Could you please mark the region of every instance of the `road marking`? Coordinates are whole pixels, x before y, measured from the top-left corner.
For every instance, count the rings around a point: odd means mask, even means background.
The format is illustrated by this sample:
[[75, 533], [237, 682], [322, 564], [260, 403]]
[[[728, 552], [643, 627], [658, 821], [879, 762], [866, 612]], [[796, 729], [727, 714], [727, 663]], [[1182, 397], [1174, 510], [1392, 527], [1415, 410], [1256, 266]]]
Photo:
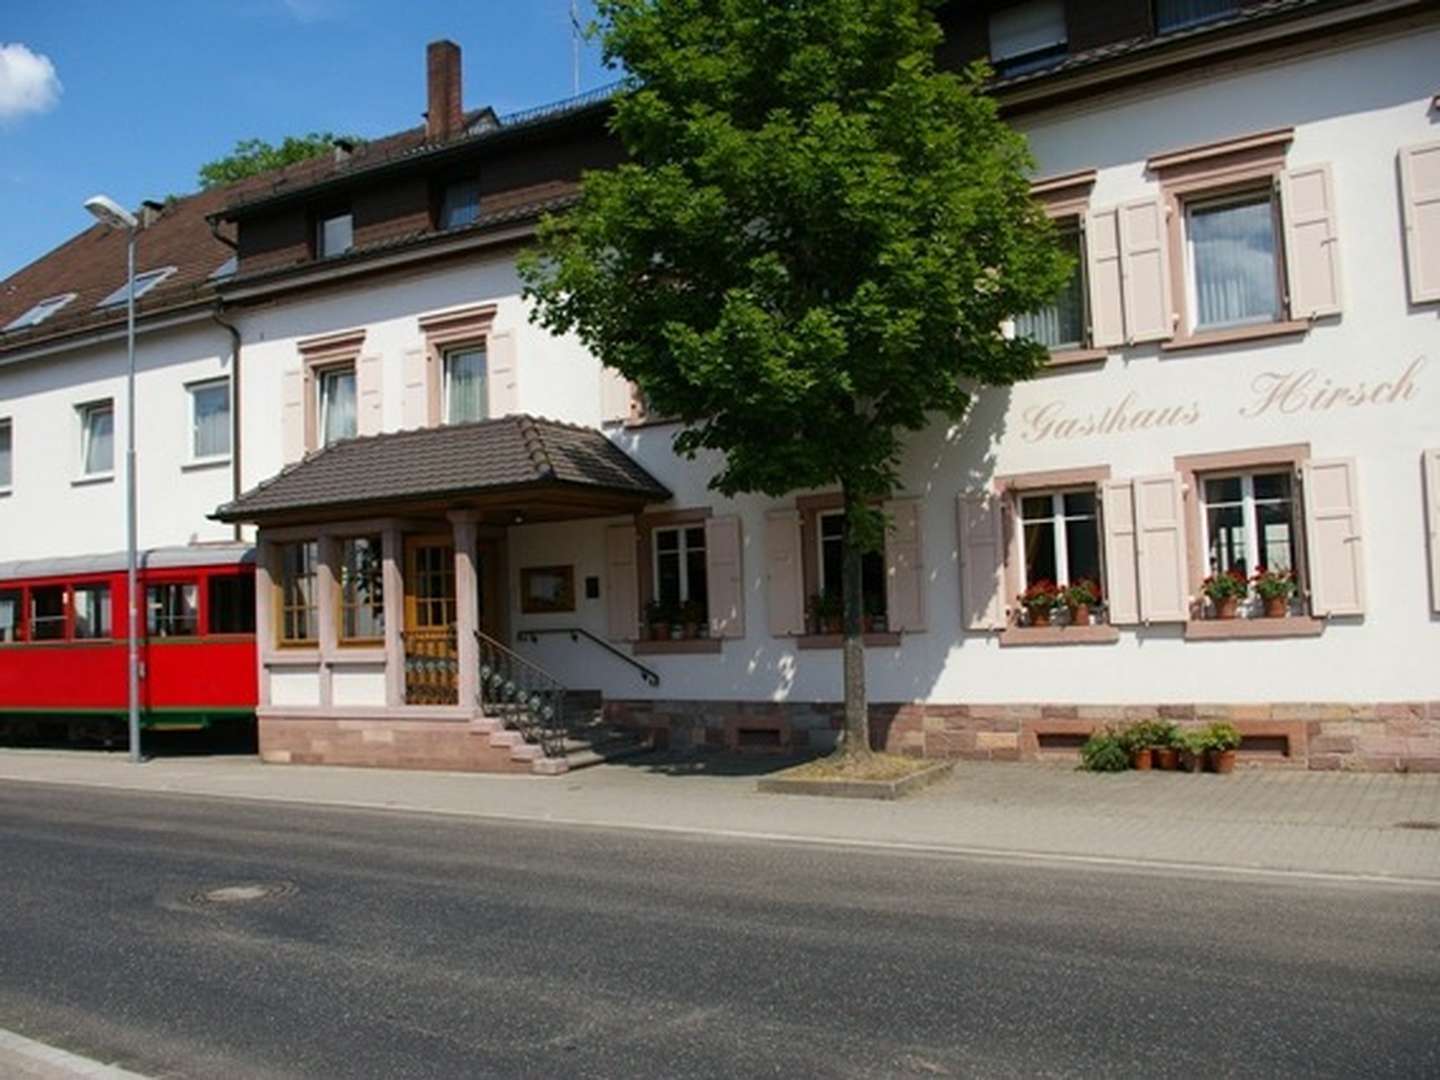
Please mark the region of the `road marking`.
[[1210, 875], [1316, 883], [1385, 885], [1440, 890], [1440, 878], [1300, 869], [997, 848], [972, 845], [819, 836], [793, 833], [516, 813], [500, 811], [417, 807], [385, 802], [246, 793], [221, 793], [145, 788], [99, 781], [19, 778], [14, 776], [1, 779], [42, 785], [88, 787], [146, 795], [176, 795], [202, 799], [244, 801], [439, 816], [535, 826], [554, 826], [771, 843], [935, 857], [943, 857], [1191, 875]]
[[78, 1055], [32, 1040], [6, 1029], [0, 1028], [0, 1070], [8, 1075], [11, 1067], [22, 1077], [34, 1076], [39, 1080], [127, 1080], [149, 1080], [140, 1074]]

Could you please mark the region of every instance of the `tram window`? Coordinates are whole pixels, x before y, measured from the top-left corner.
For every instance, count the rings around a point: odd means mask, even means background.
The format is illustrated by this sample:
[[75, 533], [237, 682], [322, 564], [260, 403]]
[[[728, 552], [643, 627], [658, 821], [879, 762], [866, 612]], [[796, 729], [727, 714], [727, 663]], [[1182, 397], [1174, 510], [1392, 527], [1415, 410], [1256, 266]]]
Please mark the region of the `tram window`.
[[195, 636], [198, 628], [198, 586], [194, 583], [165, 583], [150, 586], [147, 591], [147, 631], [151, 636], [164, 637]]
[[66, 637], [65, 592], [64, 586], [45, 586], [30, 588], [30, 636], [33, 641], [62, 640]]
[[22, 606], [22, 597], [19, 590], [0, 590], [0, 643], [13, 643], [19, 640]]
[[74, 638], [79, 639], [107, 639], [112, 636], [110, 590], [107, 584], [75, 586], [73, 602], [75, 613]]
[[254, 578], [249, 573], [238, 575], [218, 575], [209, 577], [208, 598], [208, 632], [214, 634], [252, 634], [255, 628], [255, 605]]

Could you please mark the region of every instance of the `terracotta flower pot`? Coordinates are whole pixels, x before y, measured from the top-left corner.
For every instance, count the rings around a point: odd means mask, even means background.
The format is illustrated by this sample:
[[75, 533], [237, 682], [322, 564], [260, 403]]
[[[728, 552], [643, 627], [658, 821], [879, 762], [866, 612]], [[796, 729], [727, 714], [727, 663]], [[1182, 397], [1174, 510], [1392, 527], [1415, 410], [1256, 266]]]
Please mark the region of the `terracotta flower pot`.
[[1233, 773], [1235, 767], [1236, 759], [1236, 750], [1220, 750], [1212, 749], [1207, 752], [1208, 765], [1211, 771], [1221, 775]]
[[1030, 625], [1037, 627], [1047, 627], [1051, 625], [1052, 617], [1052, 610], [1048, 608], [1031, 608], [1029, 612]]
[[698, 623], [686, 623], [684, 626], [683, 635], [685, 640], [692, 640], [698, 638]]
[[1281, 618], [1287, 616], [1289, 612], [1289, 602], [1287, 597], [1281, 596], [1265, 598], [1263, 606], [1264, 616], [1270, 618]]
[[1152, 768], [1152, 750], [1148, 748], [1133, 750], [1131, 756], [1132, 767], [1138, 771], [1150, 771]]
[[1230, 596], [1214, 601], [1216, 619], [1234, 619], [1237, 613], [1239, 597]]
[[1158, 747], [1153, 750], [1154, 764], [1157, 769], [1171, 771], [1176, 770], [1178, 763], [1178, 750], [1173, 747]]
[[1073, 626], [1087, 626], [1091, 625], [1092, 616], [1090, 607], [1087, 605], [1078, 605], [1070, 607], [1070, 621]]
[[840, 616], [826, 616], [821, 619], [822, 627], [822, 632], [828, 635], [834, 635], [843, 633], [843, 618]]
[[651, 640], [660, 641], [665, 641], [670, 639], [670, 625], [661, 623], [654, 623], [649, 626]]

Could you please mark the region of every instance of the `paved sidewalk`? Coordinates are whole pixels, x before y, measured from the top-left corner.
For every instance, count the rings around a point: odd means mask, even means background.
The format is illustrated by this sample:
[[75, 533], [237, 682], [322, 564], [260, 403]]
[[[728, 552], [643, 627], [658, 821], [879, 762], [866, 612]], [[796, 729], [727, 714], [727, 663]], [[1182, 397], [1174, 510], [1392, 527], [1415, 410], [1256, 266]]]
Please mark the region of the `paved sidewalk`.
[[265, 765], [246, 757], [168, 758], [132, 767], [122, 755], [91, 752], [0, 750], [0, 782], [29, 781], [226, 797], [376, 808], [606, 827], [882, 846], [902, 846], [1012, 856], [1174, 864], [1428, 881], [1440, 886], [1440, 774], [1390, 775], [1251, 770], [1226, 777], [1172, 773], [1093, 775], [1054, 766], [960, 762], [953, 779], [896, 803], [758, 794], [756, 775], [779, 764], [721, 758], [633, 759], [553, 778]]

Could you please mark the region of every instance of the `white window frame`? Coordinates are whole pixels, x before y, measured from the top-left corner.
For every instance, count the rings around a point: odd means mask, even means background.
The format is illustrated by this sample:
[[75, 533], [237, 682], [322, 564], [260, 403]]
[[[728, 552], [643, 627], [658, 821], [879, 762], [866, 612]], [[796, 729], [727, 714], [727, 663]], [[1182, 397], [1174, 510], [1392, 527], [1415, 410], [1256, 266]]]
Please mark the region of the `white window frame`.
[[[1088, 278], [1087, 238], [1084, 213], [1067, 214], [1054, 217], [1051, 222], [1058, 233], [1065, 234], [1073, 232], [1077, 240], [1077, 264], [1075, 272], [1079, 280], [1080, 298], [1080, 324], [1078, 341], [1044, 346], [1054, 355], [1088, 350], [1091, 346], [1091, 317], [1090, 284]], [[1017, 334], [1019, 329], [1018, 318], [1015, 323]]]
[[[79, 426], [77, 477], [81, 483], [111, 479], [114, 475], [115, 439], [118, 434], [116, 419], [115, 403], [113, 398], [104, 398], [81, 403], [76, 406], [76, 415]], [[89, 417], [94, 413], [104, 410], [110, 413], [112, 418], [111, 449], [111, 461], [108, 469], [91, 472], [86, 467], [89, 456], [90, 428]]]
[[[1290, 485], [1292, 566], [1289, 571], [1295, 575], [1298, 593], [1305, 593], [1302, 560], [1303, 549], [1301, 531], [1304, 510], [1299, 476], [1292, 466], [1257, 466], [1250, 469], [1200, 473], [1196, 477], [1201, 537], [1201, 551], [1206, 575], [1223, 572], [1226, 568], [1216, 568], [1211, 565], [1211, 541], [1209, 510], [1213, 505], [1230, 506], [1235, 504], [1229, 502], [1213, 504], [1207, 499], [1207, 486], [1210, 482], [1237, 479], [1241, 482], [1241, 510], [1244, 533], [1247, 577], [1253, 576], [1259, 569], [1258, 559], [1260, 539], [1253, 480], [1258, 476], [1283, 474], [1289, 477]], [[1267, 504], [1278, 500], [1259, 500]]]
[[451, 392], [451, 357], [466, 353], [480, 353], [484, 359], [484, 397], [482, 415], [475, 419], [481, 420], [488, 419], [490, 410], [489, 353], [486, 342], [446, 347], [441, 354], [441, 404], [440, 415], [444, 424], [454, 423], [450, 416]]
[[[177, 269], [174, 265], [140, 272], [135, 275], [135, 290], [134, 295], [137, 300], [173, 275]], [[126, 303], [129, 285], [128, 281], [97, 303], [97, 309], [111, 307]]]
[[[454, 180], [444, 185], [440, 192], [438, 228], [442, 230], [463, 228], [474, 224], [480, 218], [480, 183], [479, 176]], [[473, 214], [468, 221], [453, 223], [448, 219], [447, 211], [470, 205], [469, 203], [461, 204], [450, 204], [451, 192], [461, 189], [473, 190]]]
[[76, 298], [77, 294], [73, 292], [54, 296], [41, 300], [3, 327], [0, 327], [0, 333], [31, 328], [41, 324]]
[[8, 446], [7, 454], [8, 458], [10, 476], [0, 477], [0, 496], [7, 495], [13, 490], [15, 454], [14, 426], [12, 417], [0, 417], [0, 432], [4, 432]]
[[345, 363], [316, 368], [314, 372], [315, 386], [315, 419], [316, 425], [315, 442], [318, 449], [332, 444], [327, 438], [327, 421], [330, 404], [330, 395], [327, 391], [331, 378], [347, 373], [356, 384], [356, 431], [348, 436], [341, 436], [341, 440], [355, 437], [358, 433], [358, 390], [358, 374], [354, 363]]
[[[1264, 185], [1256, 184], [1223, 193], [1212, 194], [1200, 193], [1193, 197], [1184, 197], [1181, 202], [1188, 329], [1191, 335], [1283, 323], [1288, 317], [1288, 282], [1285, 269], [1284, 226], [1278, 184], [1273, 180]], [[1274, 235], [1274, 270], [1277, 305], [1271, 315], [1202, 325], [1199, 320], [1198, 277], [1191, 217], [1195, 210], [1215, 209], [1255, 201], [1262, 196], [1268, 200]]]
[[686, 538], [686, 530], [699, 529], [703, 535], [705, 527], [703, 523], [692, 523], [657, 527], [651, 530], [652, 582], [652, 598], [658, 602], [661, 598], [660, 575], [660, 554], [659, 537], [667, 533], [677, 533], [677, 553], [679, 561], [679, 578], [680, 588], [679, 603], [684, 604], [690, 602], [688, 559], [690, 553], [698, 550], [703, 554], [707, 551], [703, 537], [699, 548], [689, 547]]
[[[325, 215], [316, 219], [315, 226], [315, 244], [317, 257], [322, 259], [343, 255], [354, 249], [354, 216], [352, 210], [347, 209], [343, 212]], [[343, 218], [349, 220], [349, 244], [342, 249], [332, 251], [327, 248], [325, 241], [326, 225]]]
[[[188, 436], [187, 445], [187, 464], [198, 465], [218, 464], [230, 461], [233, 450], [233, 396], [229, 377], [222, 377], [197, 380], [185, 384], [187, 406], [186, 415]], [[207, 455], [201, 455], [196, 452], [196, 427], [197, 423], [196, 402], [197, 392], [222, 386], [226, 391], [227, 409], [227, 440], [231, 448], [223, 453]]]
[[[1071, 522], [1091, 524], [1095, 530], [1099, 560], [1099, 585], [1102, 595], [1109, 595], [1105, 580], [1104, 549], [1104, 537], [1101, 527], [1100, 495], [1093, 485], [1078, 485], [1059, 488], [1022, 489], [1014, 492], [1014, 513], [1020, 527], [1016, 530], [1017, 568], [1021, 592], [1030, 587], [1029, 572], [1025, 557], [1025, 524], [1051, 522], [1054, 528], [1056, 573], [1055, 585], [1075, 585], [1069, 574], [1067, 533]], [[1095, 512], [1089, 516], [1066, 516], [1064, 509], [1064, 496], [1069, 494], [1091, 494], [1095, 500]], [[1024, 500], [1048, 496], [1051, 502], [1050, 516], [1043, 518], [1025, 518], [1024, 513]]]

